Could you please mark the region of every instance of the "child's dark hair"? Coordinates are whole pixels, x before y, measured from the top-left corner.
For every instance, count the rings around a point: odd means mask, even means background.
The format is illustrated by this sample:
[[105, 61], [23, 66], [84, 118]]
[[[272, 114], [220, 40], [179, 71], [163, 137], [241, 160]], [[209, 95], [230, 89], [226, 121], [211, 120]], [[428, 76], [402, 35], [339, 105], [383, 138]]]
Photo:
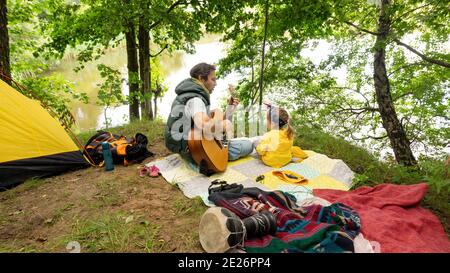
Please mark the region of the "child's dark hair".
[[285, 127], [287, 128], [287, 132], [288, 138], [292, 138], [294, 134], [294, 130], [290, 122], [289, 114], [285, 109], [271, 106], [273, 107], [269, 108], [270, 122], [280, 129], [284, 128]]

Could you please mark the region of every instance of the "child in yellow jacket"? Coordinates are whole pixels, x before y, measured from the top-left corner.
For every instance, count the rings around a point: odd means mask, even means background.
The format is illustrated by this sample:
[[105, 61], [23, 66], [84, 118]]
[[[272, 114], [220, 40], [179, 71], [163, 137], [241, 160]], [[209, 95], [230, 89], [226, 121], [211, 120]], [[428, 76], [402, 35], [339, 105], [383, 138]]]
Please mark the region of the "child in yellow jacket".
[[294, 131], [290, 123], [289, 114], [285, 109], [269, 106], [269, 110], [267, 114], [267, 128], [269, 131], [265, 134], [263, 136], [256, 148], [257, 153], [261, 156], [261, 160], [267, 165], [275, 168], [279, 168], [291, 162], [293, 157], [299, 158], [299, 162], [307, 157], [306, 153], [298, 146], [293, 146]]

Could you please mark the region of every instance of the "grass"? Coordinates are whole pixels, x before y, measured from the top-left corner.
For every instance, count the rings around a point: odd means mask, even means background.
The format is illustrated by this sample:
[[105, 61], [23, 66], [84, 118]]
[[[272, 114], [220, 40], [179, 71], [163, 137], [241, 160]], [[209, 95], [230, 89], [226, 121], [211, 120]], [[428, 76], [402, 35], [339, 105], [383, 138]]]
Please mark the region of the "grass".
[[119, 193], [119, 185], [113, 181], [108, 179], [104, 179], [97, 182], [98, 188], [100, 189], [100, 193], [99, 194], [95, 196], [97, 200], [97, 202], [93, 202], [91, 205], [95, 208], [109, 207], [114, 206], [121, 204], [123, 200], [120, 194]]
[[[24, 182], [23, 186], [19, 189], [22, 191], [28, 191], [36, 188], [41, 186], [42, 185], [47, 182], [45, 179], [35, 178], [31, 178]], [[12, 189], [13, 191], [15, 190], [13, 189]]]
[[388, 183], [409, 185], [424, 182], [428, 183], [428, 191], [422, 202], [423, 206], [432, 210], [440, 219], [447, 233], [450, 234], [450, 178], [444, 179], [444, 157], [440, 160], [425, 158], [420, 158], [417, 166], [411, 167], [402, 166], [395, 163], [388, 163], [380, 161], [373, 155], [363, 148], [354, 145], [342, 139], [334, 137], [316, 128], [304, 127], [296, 127], [296, 135], [295, 144], [305, 149], [325, 154], [332, 158], [338, 158], [343, 160], [355, 173], [354, 184], [352, 189], [362, 186], [373, 186], [383, 183]]
[[[9, 219], [7, 213], [4, 211], [0, 211], [0, 225], [3, 225], [7, 223]], [[0, 248], [1, 249], [1, 245]], [[1, 253], [1, 250], [0, 251]]]
[[206, 210], [206, 208], [204, 204], [203, 205], [203, 200], [199, 197], [197, 197], [193, 199], [188, 199], [183, 197], [183, 198], [176, 199], [172, 202], [171, 209], [174, 214], [178, 216], [186, 215], [195, 216], [201, 216]]
[[19, 249], [17, 249], [10, 247], [6, 247], [0, 246], [0, 253], [35, 253], [40, 252], [33, 247], [23, 247]]
[[12, 199], [16, 197], [22, 193], [27, 191], [31, 191], [34, 189], [38, 188], [42, 185], [48, 182], [44, 179], [38, 178], [32, 178], [27, 180], [18, 187], [13, 188], [3, 192], [4, 197], [8, 199]]
[[122, 212], [115, 213], [106, 213], [94, 218], [78, 221], [73, 225], [71, 234], [63, 238], [60, 242], [60, 246], [65, 246], [72, 242], [79, 242], [82, 252], [133, 252], [137, 249], [143, 250], [147, 252], [159, 252], [164, 246], [164, 242], [159, 239], [160, 230], [160, 226], [143, 219], [135, 218]]

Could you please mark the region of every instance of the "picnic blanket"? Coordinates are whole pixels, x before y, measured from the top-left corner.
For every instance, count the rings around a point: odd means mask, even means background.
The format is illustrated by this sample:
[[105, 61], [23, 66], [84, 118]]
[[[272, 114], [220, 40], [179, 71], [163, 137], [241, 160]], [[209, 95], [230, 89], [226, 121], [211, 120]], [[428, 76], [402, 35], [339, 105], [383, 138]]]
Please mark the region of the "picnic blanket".
[[[153, 162], [148, 163], [147, 166], [156, 165], [167, 182], [177, 185], [188, 198], [201, 197], [204, 203], [209, 206], [214, 206], [214, 204], [208, 200], [208, 188], [213, 180], [218, 179], [224, 180], [230, 183], [236, 183], [241, 184], [245, 187], [255, 187], [265, 191], [278, 190], [286, 192], [294, 196], [299, 201], [304, 199], [313, 197], [312, 192], [313, 189], [331, 189], [348, 190], [351, 186], [351, 182], [354, 175], [350, 168], [341, 160], [329, 158], [325, 155], [306, 150], [308, 158], [299, 163], [291, 163], [279, 169], [277, 169], [267, 166], [260, 161], [256, 152], [251, 155], [229, 163], [226, 171], [207, 177], [191, 169], [186, 161], [182, 159], [180, 155], [174, 154]], [[271, 174], [275, 170], [289, 170], [298, 173], [306, 178], [307, 182], [296, 184], [285, 182]], [[256, 182], [256, 178], [261, 175], [264, 175], [264, 179], [260, 182]]]
[[[297, 185], [284, 182], [274, 178], [271, 174], [275, 169], [265, 165], [258, 159], [258, 155], [254, 153], [247, 157], [229, 163], [227, 170], [223, 173], [207, 177], [192, 170], [187, 163], [177, 154], [173, 154], [164, 158], [148, 163], [148, 166], [155, 165], [160, 169], [160, 173], [165, 179], [169, 183], [177, 185], [186, 197], [191, 198], [200, 197], [207, 206], [215, 206], [215, 204], [208, 199], [208, 188], [213, 180], [220, 179], [227, 181], [229, 183], [237, 183], [241, 184], [246, 188], [254, 187], [264, 191], [271, 191], [278, 190], [292, 195], [296, 200], [298, 205], [302, 207], [306, 207], [314, 205], [331, 206], [330, 202], [313, 196], [312, 189], [335, 189], [348, 190], [351, 186], [351, 182], [354, 175], [350, 169], [342, 160], [332, 159], [322, 154], [311, 151], [305, 150], [308, 155], [308, 158], [299, 163], [291, 163], [277, 170], [291, 170], [307, 178], [308, 182]], [[355, 252], [360, 253], [369, 253], [374, 252], [372, 245], [360, 232], [353, 241]], [[265, 175], [265, 179], [260, 183], [256, 182], [256, 176]]]
[[450, 242], [438, 218], [428, 210], [420, 207], [420, 202], [426, 193], [428, 185], [424, 183], [419, 184], [409, 185], [381, 184], [374, 187], [364, 186], [352, 191], [331, 190], [321, 189], [314, 190], [314, 195], [318, 196], [331, 202], [339, 202], [351, 207], [358, 212], [361, 218], [361, 231], [364, 235], [371, 243], [378, 242], [381, 252], [401, 252], [405, 253], [430, 252], [439, 252], [450, 253]]

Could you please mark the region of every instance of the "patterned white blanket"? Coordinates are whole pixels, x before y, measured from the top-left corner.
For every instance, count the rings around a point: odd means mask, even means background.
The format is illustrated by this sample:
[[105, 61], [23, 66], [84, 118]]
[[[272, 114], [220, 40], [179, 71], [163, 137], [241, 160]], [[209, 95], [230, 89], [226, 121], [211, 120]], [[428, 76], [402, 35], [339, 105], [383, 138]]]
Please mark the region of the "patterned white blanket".
[[[281, 190], [289, 193], [295, 196], [298, 202], [305, 199], [313, 197], [312, 193], [312, 189], [317, 188], [322, 188], [348, 190], [351, 186], [351, 184], [354, 174], [346, 164], [341, 160], [335, 159], [331, 159], [325, 155], [309, 151], [304, 151], [308, 154], [308, 158], [299, 163], [291, 163], [279, 169], [277, 169], [264, 165], [258, 158], [256, 153], [233, 162], [229, 162], [227, 169], [225, 172], [207, 177], [192, 170], [187, 163], [177, 154], [173, 154], [162, 159], [146, 164], [149, 166], [155, 164], [160, 170], [160, 172], [168, 183], [177, 184], [187, 198], [201, 197], [205, 204], [209, 206], [214, 206], [208, 199], [208, 188], [213, 180], [218, 179], [224, 180], [230, 183], [236, 183], [241, 184], [245, 187], [257, 187], [265, 191], [276, 190]], [[272, 175], [273, 170], [291, 170], [305, 177], [307, 181], [299, 184], [287, 183]], [[259, 175], [264, 175], [264, 180], [257, 182], [255, 180]]]

